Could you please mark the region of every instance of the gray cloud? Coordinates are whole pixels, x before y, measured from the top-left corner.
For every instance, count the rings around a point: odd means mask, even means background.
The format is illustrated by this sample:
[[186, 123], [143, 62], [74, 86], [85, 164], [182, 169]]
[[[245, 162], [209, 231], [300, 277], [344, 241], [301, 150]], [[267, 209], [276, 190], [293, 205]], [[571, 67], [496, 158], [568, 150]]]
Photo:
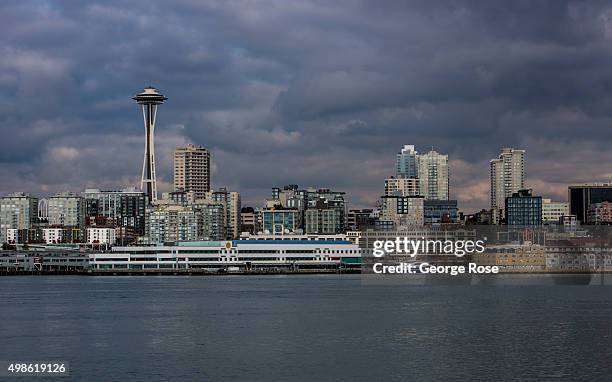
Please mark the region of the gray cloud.
[[432, 147], [451, 156], [452, 192], [467, 211], [488, 205], [488, 161], [504, 146], [527, 148], [527, 183], [544, 195], [564, 199], [567, 183], [612, 179], [608, 143], [612, 136], [612, 6], [606, 2], [556, 1], [409, 2], [321, 1], [180, 1], [170, 2], [79, 2], [5, 1], [0, 8], [0, 194], [22, 189], [42, 196], [65, 189], [77, 190], [94, 186], [110, 188], [138, 185], [143, 142], [139, 111], [129, 98], [147, 84], [155, 85], [170, 98], [159, 112], [157, 145], [160, 189], [169, 189], [171, 180], [170, 161], [173, 147], [188, 142], [204, 145], [213, 151], [215, 186], [227, 185], [242, 191], [245, 202], [258, 205], [271, 187], [291, 183], [338, 188], [347, 191], [354, 205], [371, 205], [382, 191], [383, 178], [392, 173], [394, 156], [403, 144], [415, 144], [422, 152]]

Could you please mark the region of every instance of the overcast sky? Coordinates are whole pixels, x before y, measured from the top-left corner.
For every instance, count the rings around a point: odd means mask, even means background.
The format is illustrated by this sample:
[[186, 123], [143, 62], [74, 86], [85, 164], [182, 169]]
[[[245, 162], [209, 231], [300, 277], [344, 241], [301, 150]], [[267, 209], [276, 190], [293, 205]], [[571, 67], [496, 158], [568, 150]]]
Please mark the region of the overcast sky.
[[5, 1], [0, 2], [0, 194], [23, 190], [42, 197], [63, 190], [81, 191], [85, 188], [113, 189], [139, 185], [144, 145], [142, 115], [130, 98], [151, 83], [170, 99], [159, 110], [156, 141], [158, 190], [169, 191], [172, 180], [172, 149], [189, 142], [211, 149], [213, 161], [213, 187], [226, 186], [243, 194], [243, 205], [260, 206], [272, 187], [290, 184], [345, 190], [353, 206], [371, 206], [382, 193], [384, 178], [393, 174], [394, 157], [404, 144], [414, 144], [421, 153], [433, 148], [450, 156], [451, 197], [459, 199], [461, 209], [468, 211], [489, 206], [489, 161], [505, 146], [526, 149], [526, 182], [537, 194], [565, 200], [569, 183], [612, 180], [612, 3], [547, 1], [416, 1], [412, 2], [388, 1], [141, 1]]

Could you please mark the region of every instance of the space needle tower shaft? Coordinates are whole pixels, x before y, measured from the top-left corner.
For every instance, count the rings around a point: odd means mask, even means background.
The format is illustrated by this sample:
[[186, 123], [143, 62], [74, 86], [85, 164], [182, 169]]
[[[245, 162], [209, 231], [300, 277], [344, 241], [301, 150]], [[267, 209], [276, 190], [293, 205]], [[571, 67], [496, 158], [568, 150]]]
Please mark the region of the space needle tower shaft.
[[149, 203], [154, 203], [157, 199], [156, 177], [155, 164], [155, 150], [154, 137], [157, 109], [158, 106], [164, 103], [167, 99], [154, 88], [150, 86], [143, 91], [132, 98], [142, 107], [145, 132], [145, 146], [141, 185], [141, 190], [146, 193]]

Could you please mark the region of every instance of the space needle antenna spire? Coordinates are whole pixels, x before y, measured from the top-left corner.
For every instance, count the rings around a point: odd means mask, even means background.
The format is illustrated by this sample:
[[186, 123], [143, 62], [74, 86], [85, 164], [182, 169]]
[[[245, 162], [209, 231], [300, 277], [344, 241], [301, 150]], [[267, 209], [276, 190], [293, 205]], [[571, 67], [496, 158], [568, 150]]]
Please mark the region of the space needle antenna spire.
[[155, 155], [154, 134], [157, 110], [158, 105], [162, 104], [168, 99], [151, 86], [147, 86], [143, 91], [132, 98], [142, 107], [145, 132], [145, 145], [141, 185], [141, 190], [147, 194], [149, 204], [157, 201], [156, 175], [155, 166]]

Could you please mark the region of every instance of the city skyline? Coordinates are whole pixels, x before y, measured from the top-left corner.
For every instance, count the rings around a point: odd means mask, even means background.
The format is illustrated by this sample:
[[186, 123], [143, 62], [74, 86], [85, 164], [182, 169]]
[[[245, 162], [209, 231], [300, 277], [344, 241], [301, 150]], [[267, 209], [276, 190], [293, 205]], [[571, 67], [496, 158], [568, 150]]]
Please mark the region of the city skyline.
[[[373, 5], [352, 3], [338, 5], [305, 1], [301, 6], [279, 3], [262, 13], [252, 4], [187, 3], [157, 4], [145, 10], [133, 4], [107, 3], [70, 4], [6, 2], [1, 5], [3, 34], [0, 44], [5, 59], [0, 68], [1, 121], [0, 164], [0, 195], [20, 190], [44, 197], [68, 190], [79, 192], [87, 188], [114, 189], [140, 185], [142, 158], [142, 120], [128, 97], [150, 82], [173, 98], [158, 118], [157, 133], [157, 177], [159, 192], [172, 191], [172, 157], [174, 149], [191, 142], [211, 150], [212, 187], [226, 186], [242, 193], [244, 205], [256, 205], [268, 195], [271, 187], [290, 184], [346, 190], [351, 206], [372, 206], [381, 194], [384, 180], [393, 174], [394, 155], [405, 144], [412, 144], [424, 151], [430, 148], [449, 156], [451, 198], [458, 199], [461, 210], [475, 211], [489, 206], [489, 162], [504, 146], [526, 149], [525, 182], [537, 195], [565, 201], [569, 184], [610, 181], [612, 155], [605, 144], [610, 135], [610, 105], [611, 11], [606, 3], [544, 3], [525, 12], [520, 4], [434, 6], [419, 2], [405, 7], [388, 1]], [[552, 14], [554, 21], [543, 25], [538, 21]], [[519, 31], [512, 22], [519, 17], [523, 21]], [[386, 19], [386, 23], [371, 23], [377, 17]]]
[[[213, 187], [208, 186], [212, 182], [207, 174], [211, 163], [210, 153], [206, 148], [188, 143], [183, 147], [176, 147], [173, 151], [174, 158], [173, 165], [173, 181], [169, 190], [164, 190], [162, 195], [158, 195], [150, 202], [156, 205], [159, 198], [166, 201], [172, 200], [172, 193], [187, 193], [192, 192], [195, 199], [204, 198], [208, 191], [212, 192], [227, 189], [225, 186]], [[397, 173], [399, 153], [395, 162], [395, 174], [390, 176], [383, 180], [383, 187], [377, 199], [396, 194], [416, 196], [428, 199], [427, 192], [422, 188], [423, 176], [417, 170], [417, 176], [408, 176]], [[504, 191], [507, 195], [501, 198], [502, 202], [515, 191], [523, 190], [539, 192], [525, 183], [523, 170], [525, 150], [504, 147], [500, 150], [499, 158], [490, 159], [491, 170], [489, 180], [490, 184], [489, 191], [490, 211], [497, 210], [493, 207], [500, 203], [494, 195], [494, 178], [493, 163], [502, 162], [502, 157], [509, 153], [520, 152], [520, 183], [511, 186], [511, 191]], [[90, 191], [119, 192], [127, 192], [138, 189], [146, 196], [150, 190], [142, 184], [140, 188], [130, 185], [114, 189], [92, 188], [83, 188], [75, 190], [64, 190], [51, 194], [41, 195], [21, 190], [14, 190], [0, 197], [15, 194], [22, 194], [39, 198], [41, 202], [65, 194], [85, 194]], [[206, 189], [206, 191], [198, 190], [189, 187], [185, 189], [179, 185], [185, 184], [184, 176], [185, 168], [184, 158], [177, 168], [177, 159], [185, 156], [185, 152], [198, 152], [205, 155], [197, 160], [198, 166], [203, 166], [201, 170], [194, 171], [205, 171], [198, 175], [198, 187]], [[403, 153], [408, 146], [416, 156], [415, 161], [417, 168], [423, 167], [422, 157], [428, 158], [431, 154], [448, 161], [447, 155], [432, 150], [423, 155], [418, 155], [413, 145], [405, 145], [399, 152]], [[612, 182], [584, 182], [566, 184], [566, 194], [553, 202], [569, 202], [568, 194], [572, 187], [579, 187], [589, 185], [608, 185]], [[255, 208], [266, 207], [268, 198], [264, 198], [248, 205]], [[310, 185], [303, 188], [311, 190], [333, 188], [334, 185]], [[447, 186], [446, 197], [429, 199], [434, 201], [457, 200], [449, 197], [448, 183], [441, 183]], [[351, 204], [350, 208], [367, 208], [379, 206], [379, 199], [372, 204], [364, 206]], [[474, 212], [479, 212], [479, 210], [464, 210], [459, 204], [459, 210], [467, 214]], [[445, 169], [449, 183], [452, 178]], [[269, 187], [274, 191], [278, 185], [273, 185]], [[486, 206], [481, 210], [487, 210]], [[240, 189], [235, 191], [240, 193]]]

